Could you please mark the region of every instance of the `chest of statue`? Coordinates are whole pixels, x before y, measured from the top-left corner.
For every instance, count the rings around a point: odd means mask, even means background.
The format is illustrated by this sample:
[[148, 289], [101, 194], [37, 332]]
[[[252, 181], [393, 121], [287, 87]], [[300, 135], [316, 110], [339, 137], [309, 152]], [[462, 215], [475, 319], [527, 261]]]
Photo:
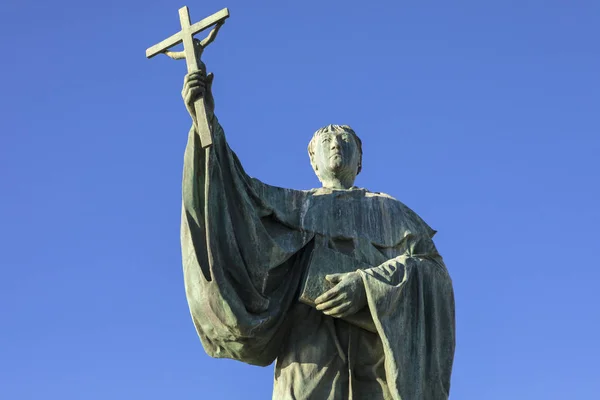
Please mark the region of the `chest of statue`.
[[413, 213], [397, 200], [384, 194], [370, 192], [364, 189], [338, 190], [332, 190], [318, 189], [306, 198], [301, 211], [300, 222], [303, 229], [334, 239], [348, 239], [365, 240], [382, 247], [392, 247], [399, 243], [406, 234], [421, 229]]

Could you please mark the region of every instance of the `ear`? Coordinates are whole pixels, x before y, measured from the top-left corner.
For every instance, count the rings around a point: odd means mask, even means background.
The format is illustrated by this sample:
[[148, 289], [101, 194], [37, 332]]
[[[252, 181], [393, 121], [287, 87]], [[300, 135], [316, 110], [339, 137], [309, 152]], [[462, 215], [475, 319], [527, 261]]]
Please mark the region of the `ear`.
[[315, 174], [318, 170], [318, 166], [314, 161], [314, 155], [313, 153], [309, 153], [310, 161], [312, 167], [315, 172]]

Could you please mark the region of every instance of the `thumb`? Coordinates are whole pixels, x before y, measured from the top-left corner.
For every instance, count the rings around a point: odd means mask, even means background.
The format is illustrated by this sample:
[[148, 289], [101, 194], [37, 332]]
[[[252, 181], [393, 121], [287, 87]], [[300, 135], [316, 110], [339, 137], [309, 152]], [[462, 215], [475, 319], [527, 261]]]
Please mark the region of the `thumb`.
[[328, 282], [333, 283], [339, 283], [342, 279], [345, 274], [341, 273], [337, 273], [333, 274], [330, 274], [325, 276], [325, 278]]
[[214, 75], [212, 72], [208, 74], [206, 80], [207, 84], [209, 87], [213, 85], [212, 84], [214, 79]]

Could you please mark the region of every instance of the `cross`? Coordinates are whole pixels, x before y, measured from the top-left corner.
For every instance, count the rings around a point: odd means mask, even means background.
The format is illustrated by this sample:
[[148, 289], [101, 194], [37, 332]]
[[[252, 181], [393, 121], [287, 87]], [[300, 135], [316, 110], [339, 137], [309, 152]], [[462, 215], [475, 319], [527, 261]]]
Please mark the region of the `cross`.
[[[146, 57], [151, 58], [158, 54], [164, 53], [175, 59], [185, 58], [187, 66], [188, 73], [201, 71], [201, 64], [200, 57], [204, 48], [213, 40], [219, 28], [229, 16], [229, 10], [225, 8], [210, 16], [194, 24], [191, 24], [188, 7], [185, 6], [179, 9], [179, 14], [181, 27], [181, 31], [175, 34], [146, 50]], [[207, 117], [204, 97], [195, 101], [194, 106], [197, 121], [196, 125], [203, 149], [213, 144]], [[217, 25], [205, 40], [201, 42], [193, 38], [193, 35], [214, 25]], [[183, 42], [184, 51], [180, 53], [173, 53], [166, 51], [170, 48]]]

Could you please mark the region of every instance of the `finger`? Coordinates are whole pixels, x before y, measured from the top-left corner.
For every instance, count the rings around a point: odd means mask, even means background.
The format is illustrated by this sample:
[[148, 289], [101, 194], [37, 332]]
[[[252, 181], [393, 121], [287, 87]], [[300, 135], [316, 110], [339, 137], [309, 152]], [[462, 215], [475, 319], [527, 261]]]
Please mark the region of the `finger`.
[[325, 276], [325, 279], [330, 282], [333, 283], [339, 283], [342, 279], [345, 274], [343, 273], [337, 273], [333, 274], [330, 274]]
[[214, 74], [213, 73], [209, 73], [206, 80], [206, 89], [208, 93], [212, 93], [212, 86], [214, 78]]
[[202, 79], [203, 77], [203, 73], [200, 69], [199, 71], [196, 71], [186, 74], [184, 78], [184, 83], [190, 80], [197, 79]]
[[328, 300], [339, 294], [339, 290], [338, 286], [334, 287], [315, 299], [315, 303], [319, 304]]
[[191, 89], [198, 88], [200, 88], [204, 90], [205, 86], [205, 85], [204, 81], [196, 79], [188, 81], [184, 85], [182, 90], [182, 94], [187, 92]]
[[188, 92], [185, 98], [188, 103], [194, 102], [195, 101], [201, 97], [203, 96], [204, 90], [200, 90], [200, 88], [193, 88], [188, 91]]
[[326, 315], [334, 317], [338, 317], [344, 312], [350, 308], [351, 304], [351, 302], [347, 301], [332, 309], [327, 310], [322, 312]]
[[318, 304], [316, 307], [317, 310], [326, 310], [338, 305], [347, 300], [348, 296], [346, 293], [342, 293], [337, 296], [336, 296], [332, 299], [323, 303]]
[[188, 85], [193, 84], [197, 85], [198, 84], [205, 84], [205, 79], [204, 79], [201, 77], [195, 77], [190, 79], [185, 83]]
[[346, 309], [335, 316], [337, 318], [343, 318], [356, 313], [357, 311], [353, 305], [352, 305]]
[[197, 89], [195, 88], [185, 87], [187, 88], [184, 88], [182, 95], [183, 94], [184, 99], [189, 100], [196, 94]]
[[191, 88], [200, 87], [204, 88], [206, 87], [206, 83], [202, 80], [198, 79], [192, 79], [194, 80], [189, 80], [184, 86], [184, 87]]

